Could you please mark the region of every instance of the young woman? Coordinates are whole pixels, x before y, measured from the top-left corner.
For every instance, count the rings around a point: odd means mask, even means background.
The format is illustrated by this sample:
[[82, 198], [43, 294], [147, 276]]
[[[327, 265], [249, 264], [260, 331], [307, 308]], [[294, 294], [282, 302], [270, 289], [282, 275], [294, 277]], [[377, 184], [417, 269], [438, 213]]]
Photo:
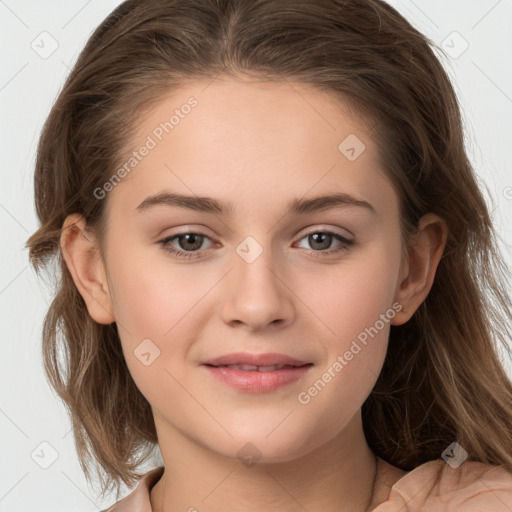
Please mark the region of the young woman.
[[[392, 8], [381, 0], [130, 0], [120, 5], [92, 34], [51, 111], [40, 140], [35, 173], [35, 198], [41, 227], [27, 242], [35, 269], [57, 257], [60, 265], [57, 291], [44, 323], [43, 344], [46, 375], [71, 412], [78, 454], [88, 479], [93, 465], [102, 479], [104, 494], [117, 486], [117, 502], [108, 511], [379, 511], [512, 510], [512, 387], [498, 355], [498, 344], [510, 350], [511, 301], [505, 290], [507, 269], [498, 250], [487, 206], [465, 152], [459, 107], [452, 86], [429, 41]], [[136, 470], [157, 447], [164, 463], [143, 475]], [[120, 483], [131, 486], [142, 476], [136, 489], [119, 501]]]

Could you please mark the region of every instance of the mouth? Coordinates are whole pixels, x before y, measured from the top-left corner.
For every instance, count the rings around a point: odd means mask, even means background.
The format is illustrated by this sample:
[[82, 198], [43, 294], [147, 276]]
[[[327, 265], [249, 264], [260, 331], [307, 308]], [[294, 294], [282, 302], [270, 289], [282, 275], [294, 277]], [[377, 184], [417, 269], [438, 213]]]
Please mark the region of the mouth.
[[212, 376], [224, 384], [243, 392], [250, 393], [268, 393], [302, 379], [309, 371], [313, 363], [299, 360], [282, 354], [260, 354], [236, 353], [203, 362], [201, 366]]
[[246, 371], [247, 372], [249, 371], [267, 372], [286, 369], [292, 369], [299, 368], [303, 366], [308, 366], [313, 364], [309, 363], [304, 365], [287, 365], [283, 364], [277, 365], [260, 365], [262, 366], [254, 365], [235, 364], [233, 365], [206, 365], [215, 368], [228, 368], [234, 370]]
[[271, 371], [264, 369], [268, 367], [283, 366], [295, 367], [309, 364], [313, 364], [305, 360], [300, 360], [284, 354], [274, 353], [270, 353], [254, 354], [246, 352], [238, 352], [225, 355], [205, 361], [202, 364], [218, 367], [231, 367], [235, 366], [242, 367], [247, 367], [248, 371], [258, 368], [263, 368], [263, 371]]

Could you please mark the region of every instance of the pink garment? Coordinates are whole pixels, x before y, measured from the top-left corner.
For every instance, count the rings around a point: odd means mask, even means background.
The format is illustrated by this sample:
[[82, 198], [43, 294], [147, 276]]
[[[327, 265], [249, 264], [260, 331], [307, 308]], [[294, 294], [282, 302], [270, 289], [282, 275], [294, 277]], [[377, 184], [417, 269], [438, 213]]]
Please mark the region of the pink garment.
[[[441, 458], [422, 464], [399, 479], [392, 487], [388, 499], [375, 508], [371, 512], [512, 512], [512, 474], [503, 468], [474, 461], [467, 461], [454, 470]], [[160, 466], [148, 472], [142, 477], [137, 486], [130, 494], [103, 512], [152, 512], [149, 492], [163, 474], [164, 467]]]

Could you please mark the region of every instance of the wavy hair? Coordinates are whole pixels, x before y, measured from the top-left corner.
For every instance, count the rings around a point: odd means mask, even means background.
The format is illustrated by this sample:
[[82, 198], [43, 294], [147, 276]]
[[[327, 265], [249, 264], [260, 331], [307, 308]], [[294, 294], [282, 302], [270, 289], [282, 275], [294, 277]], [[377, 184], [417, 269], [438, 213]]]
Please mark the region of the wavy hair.
[[378, 146], [382, 165], [399, 198], [403, 242], [408, 242], [423, 215], [432, 211], [445, 221], [450, 233], [429, 295], [405, 325], [391, 326], [388, 352], [378, 381], [362, 407], [364, 432], [371, 449], [389, 463], [406, 471], [437, 457], [455, 440], [469, 453], [469, 459], [503, 466], [512, 472], [512, 385], [499, 354], [500, 345], [510, 355], [512, 304], [506, 289], [508, 269], [499, 250], [486, 201], [465, 150], [462, 118], [454, 89], [435, 51], [440, 49], [393, 8], [381, 0], [128, 0], [119, 5], [91, 34], [48, 115], [38, 143], [35, 170], [35, 204], [41, 227], [28, 239], [29, 259], [38, 273], [51, 262], [57, 262], [55, 295], [43, 323], [42, 348], [46, 378], [69, 410], [80, 464], [89, 481], [91, 462], [100, 477], [104, 493], [123, 484], [132, 486], [141, 475], [136, 470], [158, 444], [151, 407], [132, 379], [123, 356], [116, 325], [99, 325], [92, 320], [62, 257], [59, 241], [64, 220], [71, 213], [80, 213], [102, 241], [105, 225], [105, 201], [97, 200], [94, 193], [120, 165], [140, 116], [171, 91], [190, 81], [226, 76], [238, 79], [294, 81], [328, 93], [350, 105], [371, 127], [372, 136]]

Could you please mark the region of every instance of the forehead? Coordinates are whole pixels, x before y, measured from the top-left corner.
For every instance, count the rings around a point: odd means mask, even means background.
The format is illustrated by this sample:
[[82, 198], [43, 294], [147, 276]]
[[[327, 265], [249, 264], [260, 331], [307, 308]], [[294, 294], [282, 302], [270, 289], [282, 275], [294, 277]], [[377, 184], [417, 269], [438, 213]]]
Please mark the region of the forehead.
[[[231, 141], [247, 139], [247, 134], [256, 137], [253, 144], [248, 144], [246, 149], [253, 146], [258, 142], [264, 142], [270, 148], [275, 137], [280, 136], [280, 143], [284, 135], [290, 142], [310, 140], [312, 145], [319, 139], [339, 139], [345, 132], [356, 133], [369, 139], [364, 119], [346, 100], [308, 85], [288, 81], [276, 82], [251, 82], [225, 78], [217, 78], [211, 82], [192, 82], [182, 86], [166, 95], [140, 120], [134, 131], [135, 137], [139, 140], [152, 133], [159, 142], [169, 134], [187, 136], [192, 132], [204, 138], [199, 142], [204, 146], [211, 142], [228, 146]], [[295, 150], [300, 151], [301, 145]]]
[[247, 82], [225, 79], [217, 79], [212, 82], [191, 82], [162, 97], [134, 128], [134, 136], [126, 153], [125, 163], [131, 158], [134, 165], [114, 193], [133, 196], [132, 204], [143, 195], [158, 192], [163, 186], [184, 193], [224, 198], [231, 203], [233, 197], [255, 199], [259, 191], [267, 198], [288, 203], [291, 197], [303, 197], [310, 191], [318, 193], [336, 188], [344, 192], [366, 194], [366, 199], [378, 202], [384, 199], [387, 180], [381, 170], [376, 147], [363, 120], [349, 104], [325, 92], [316, 90], [309, 86], [292, 82]]

